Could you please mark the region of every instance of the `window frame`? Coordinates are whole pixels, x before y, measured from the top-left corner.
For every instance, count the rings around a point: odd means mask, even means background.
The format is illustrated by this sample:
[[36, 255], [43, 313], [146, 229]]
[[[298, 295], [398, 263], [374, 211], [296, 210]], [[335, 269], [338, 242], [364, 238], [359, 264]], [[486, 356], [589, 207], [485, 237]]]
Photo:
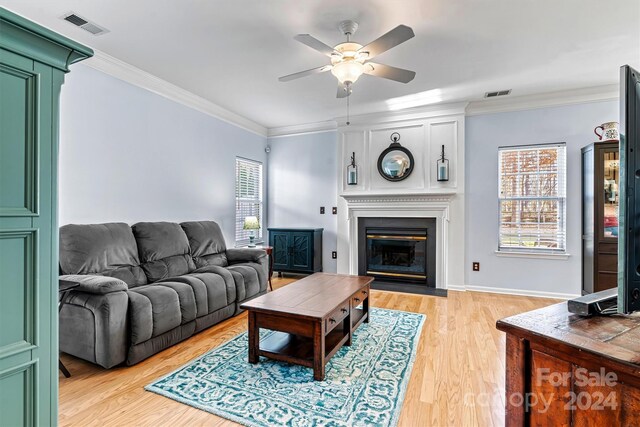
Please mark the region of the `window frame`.
[[[498, 147], [498, 153], [497, 217], [498, 221], [497, 242], [497, 248], [495, 252], [498, 256], [531, 257], [537, 257], [551, 259], [566, 259], [570, 256], [567, 251], [567, 177], [568, 173], [567, 169], [567, 155], [566, 142], [557, 142], [553, 143], [549, 143], [503, 146]], [[502, 200], [530, 200], [534, 201], [549, 200], [558, 201], [558, 209], [561, 219], [557, 224], [561, 227], [562, 237], [558, 242], [559, 248], [501, 246], [502, 228]], [[505, 151], [522, 151], [534, 149], [539, 150], [549, 149], [550, 148], [556, 148], [562, 150], [563, 161], [562, 170], [559, 163], [557, 172], [558, 192], [559, 196], [542, 196], [539, 194], [535, 197], [502, 197], [502, 180], [504, 176], [502, 162], [502, 153]], [[540, 172], [540, 163], [538, 158], [538, 175]]]
[[[240, 224], [244, 224], [244, 217], [240, 218], [237, 216], [242, 213], [239, 205], [242, 203], [253, 203], [258, 204], [258, 212], [257, 214], [261, 228], [256, 230], [255, 243], [261, 243], [264, 236], [264, 167], [263, 162], [256, 160], [240, 156], [235, 156], [235, 168], [234, 191], [235, 195], [234, 236], [236, 247], [247, 246], [249, 243], [249, 230], [243, 231]], [[254, 199], [242, 198], [238, 196], [238, 187], [239, 189], [238, 171], [240, 162], [258, 167], [258, 197]], [[241, 233], [246, 233], [246, 236]]]

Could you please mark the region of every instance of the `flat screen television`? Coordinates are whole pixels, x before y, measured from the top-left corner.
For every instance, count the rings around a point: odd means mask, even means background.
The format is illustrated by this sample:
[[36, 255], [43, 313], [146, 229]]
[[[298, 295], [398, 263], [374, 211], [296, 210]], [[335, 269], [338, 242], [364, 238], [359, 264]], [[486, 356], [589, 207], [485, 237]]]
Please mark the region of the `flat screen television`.
[[620, 188], [618, 260], [617, 312], [622, 313], [629, 313], [640, 310], [640, 73], [629, 66], [621, 66], [620, 79]]

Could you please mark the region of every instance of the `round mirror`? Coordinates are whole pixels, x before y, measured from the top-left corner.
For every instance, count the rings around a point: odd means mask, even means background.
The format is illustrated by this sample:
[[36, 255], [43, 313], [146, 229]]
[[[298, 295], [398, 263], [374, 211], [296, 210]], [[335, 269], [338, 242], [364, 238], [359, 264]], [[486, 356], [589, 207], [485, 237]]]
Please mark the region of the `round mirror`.
[[414, 160], [410, 151], [396, 142], [394, 142], [385, 150], [380, 155], [378, 161], [378, 170], [382, 177], [390, 181], [400, 181], [406, 179], [412, 172], [414, 164]]

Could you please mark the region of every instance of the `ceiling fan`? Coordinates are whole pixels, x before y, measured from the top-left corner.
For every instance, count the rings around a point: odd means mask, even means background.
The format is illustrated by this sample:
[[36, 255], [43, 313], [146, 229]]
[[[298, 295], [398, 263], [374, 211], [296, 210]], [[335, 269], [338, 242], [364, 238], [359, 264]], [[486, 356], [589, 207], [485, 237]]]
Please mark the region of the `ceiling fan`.
[[400, 25], [365, 46], [350, 40], [358, 28], [357, 22], [349, 20], [339, 23], [339, 29], [346, 36], [347, 41], [331, 47], [308, 34], [298, 34], [294, 39], [329, 57], [332, 64], [280, 77], [278, 81], [285, 82], [310, 75], [330, 71], [339, 80], [337, 95], [338, 99], [348, 97], [352, 91], [352, 85], [362, 74], [366, 74], [405, 83], [412, 81], [416, 73], [412, 71], [377, 63], [370, 62], [374, 57], [416, 36], [409, 26]]

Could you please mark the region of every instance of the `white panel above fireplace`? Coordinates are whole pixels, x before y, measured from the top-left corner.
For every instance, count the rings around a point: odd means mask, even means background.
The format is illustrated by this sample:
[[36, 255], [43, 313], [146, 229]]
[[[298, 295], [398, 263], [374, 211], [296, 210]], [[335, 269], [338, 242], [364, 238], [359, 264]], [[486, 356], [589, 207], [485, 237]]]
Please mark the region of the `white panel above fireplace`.
[[[338, 190], [340, 195], [355, 194], [419, 194], [460, 193], [464, 191], [463, 167], [464, 163], [464, 114], [397, 122], [344, 127], [340, 129], [338, 156], [342, 166], [339, 170], [339, 186]], [[393, 182], [384, 179], [379, 173], [377, 167], [378, 157], [391, 143], [390, 135], [396, 131], [401, 135], [400, 144], [410, 150], [414, 158], [414, 171], [405, 181]], [[443, 144], [445, 148], [445, 156], [450, 162], [449, 182], [438, 182], [436, 175], [436, 162], [440, 156]], [[358, 185], [346, 185], [346, 167], [354, 151], [358, 168]]]

